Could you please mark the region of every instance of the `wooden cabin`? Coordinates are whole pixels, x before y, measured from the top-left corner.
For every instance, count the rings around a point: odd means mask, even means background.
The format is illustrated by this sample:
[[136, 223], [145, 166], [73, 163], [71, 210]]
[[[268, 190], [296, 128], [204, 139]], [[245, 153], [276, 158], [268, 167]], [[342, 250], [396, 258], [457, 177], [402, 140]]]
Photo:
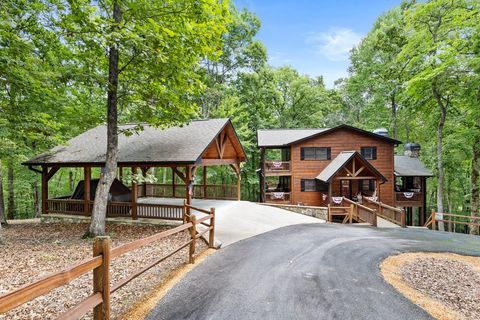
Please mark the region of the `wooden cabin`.
[[[406, 208], [408, 225], [423, 225], [426, 218], [426, 178], [432, 175], [418, 159], [419, 145], [413, 144], [404, 145], [408, 149], [405, 155], [395, 155], [395, 147], [402, 143], [397, 140], [389, 137], [384, 129], [374, 132], [367, 131], [347, 125], [341, 125], [334, 128], [322, 129], [284, 129], [258, 130], [257, 134], [260, 151], [260, 202], [316, 206], [325, 206], [339, 202], [344, 197], [358, 202], [364, 197], [393, 206]], [[413, 153], [411, 148], [418, 148]]]
[[[143, 129], [128, 135], [120, 133], [118, 145], [118, 175], [110, 190], [110, 199], [107, 209], [107, 216], [127, 216], [136, 219], [140, 217], [182, 220], [182, 205], [165, 204], [160, 201], [152, 201], [152, 198], [173, 198], [184, 199], [190, 205], [192, 198], [211, 199], [225, 199], [240, 200], [240, 164], [246, 160], [246, 155], [230, 119], [195, 120], [185, 126], [161, 129], [142, 124]], [[43, 215], [49, 213], [91, 216], [97, 180], [91, 178], [92, 167], [103, 168], [105, 161], [107, 130], [105, 124], [89, 130], [70, 140], [65, 145], [61, 145], [22, 164], [42, 175], [42, 201]], [[83, 168], [83, 179], [72, 194], [54, 198], [49, 197], [49, 181], [60, 169], [70, 167]], [[149, 183], [138, 183], [134, 181], [128, 186], [124, 184], [125, 173], [144, 175], [150, 170], [157, 167], [163, 167], [170, 171], [172, 178], [170, 184]], [[216, 185], [208, 183], [207, 168], [210, 166], [227, 166], [232, 168], [237, 178], [236, 185]], [[139, 124], [119, 125], [119, 132], [135, 129]]]

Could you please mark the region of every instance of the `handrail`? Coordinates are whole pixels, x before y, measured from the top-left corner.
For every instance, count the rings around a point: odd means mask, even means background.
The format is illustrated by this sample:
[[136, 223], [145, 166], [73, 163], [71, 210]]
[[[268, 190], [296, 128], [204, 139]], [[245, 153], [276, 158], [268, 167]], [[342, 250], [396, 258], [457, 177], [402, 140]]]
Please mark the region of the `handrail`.
[[[377, 202], [369, 199], [365, 197], [361, 199], [365, 200], [368, 203], [378, 207], [377, 214], [380, 217], [400, 226], [404, 228], [406, 227], [406, 220], [405, 211], [402, 209], [397, 208], [386, 204], [381, 202]], [[385, 214], [385, 210], [383, 209], [389, 210], [394, 212], [392, 217], [389, 216]], [[399, 213], [401, 217], [397, 218], [395, 213]]]
[[[189, 263], [195, 263], [195, 253], [196, 239], [209, 232], [208, 246], [214, 248], [215, 216], [215, 209], [208, 210], [187, 206], [192, 209], [209, 214], [198, 219], [193, 215], [187, 215], [186, 203], [183, 208], [185, 223], [177, 227], [110, 249], [110, 237], [98, 237], [94, 239], [93, 249], [94, 257], [85, 260], [60, 271], [47, 276], [37, 281], [12, 291], [0, 297], [0, 313], [6, 312], [68, 283], [88, 272], [93, 271], [93, 294], [88, 297], [69, 310], [60, 315], [58, 319], [77, 319], [94, 309], [94, 320], [103, 320], [109, 318], [110, 306], [110, 293], [114, 292], [145, 272], [190, 245], [189, 254]], [[150, 263], [134, 273], [120, 280], [111, 286], [109, 268], [111, 260], [125, 253], [135, 250], [159, 240], [183, 231], [189, 229], [190, 239], [166, 255]], [[196, 225], [200, 223], [204, 224], [205, 220], [211, 220], [207, 229], [197, 234]]]
[[442, 217], [446, 217], [461, 218], [469, 220], [470, 221], [457, 221], [449, 219], [437, 219], [435, 215], [439, 212], [435, 212], [436, 211], [432, 209], [432, 213], [431, 214], [424, 225], [425, 227], [432, 226], [432, 230], [436, 230], [436, 223], [439, 222], [450, 223], [471, 226], [480, 227], [480, 223], [475, 221], [480, 219], [480, 217], [476, 216], [466, 215], [462, 215], [447, 213], [441, 213]]

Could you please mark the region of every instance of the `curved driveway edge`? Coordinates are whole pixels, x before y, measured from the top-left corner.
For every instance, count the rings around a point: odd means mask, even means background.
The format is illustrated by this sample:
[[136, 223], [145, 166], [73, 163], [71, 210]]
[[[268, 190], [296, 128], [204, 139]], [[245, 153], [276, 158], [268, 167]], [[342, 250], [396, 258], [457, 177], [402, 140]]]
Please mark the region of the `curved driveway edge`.
[[164, 297], [146, 319], [344, 319], [432, 319], [427, 313], [409, 301], [383, 280], [379, 270], [379, 264], [387, 256], [410, 251], [447, 251], [470, 255], [480, 255], [480, 237], [412, 229], [380, 229], [339, 225], [307, 224], [281, 228], [233, 244], [213, 255], [188, 275]]

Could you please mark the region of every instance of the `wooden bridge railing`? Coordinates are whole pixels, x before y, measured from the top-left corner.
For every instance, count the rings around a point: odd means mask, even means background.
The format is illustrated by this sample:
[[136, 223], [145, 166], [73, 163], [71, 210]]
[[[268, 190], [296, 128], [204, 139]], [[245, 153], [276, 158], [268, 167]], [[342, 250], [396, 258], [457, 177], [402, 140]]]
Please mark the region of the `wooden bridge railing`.
[[366, 197], [361, 199], [364, 200], [364, 205], [372, 209], [377, 209], [377, 215], [387, 220], [404, 228], [406, 227], [406, 215], [404, 210], [394, 207], [385, 204], [381, 202], [372, 201]]
[[[437, 230], [439, 221], [440, 222], [446, 223], [449, 231], [453, 231], [454, 233], [455, 228], [452, 229], [452, 226], [459, 225], [471, 226], [480, 227], [480, 217], [464, 215], [445, 213], [439, 213], [432, 209], [432, 211], [424, 226], [427, 227], [431, 227], [432, 230]], [[467, 221], [461, 221], [463, 220], [469, 220]]]
[[[4, 313], [38, 297], [44, 295], [57, 288], [68, 284], [86, 273], [93, 271], [93, 294], [60, 316], [58, 319], [78, 319], [93, 309], [95, 320], [110, 320], [110, 294], [116, 291], [134, 279], [150, 269], [190, 245], [189, 254], [189, 263], [195, 263], [195, 255], [196, 239], [209, 232], [208, 246], [214, 248], [215, 216], [215, 209], [206, 210], [186, 205], [184, 218], [185, 223], [180, 226], [110, 249], [110, 237], [98, 237], [94, 239], [93, 248], [93, 257], [71, 266], [62, 271], [54, 273], [42, 279], [0, 296], [0, 314]], [[137, 271], [113, 284], [110, 283], [110, 267], [112, 260], [122, 255], [188, 229], [190, 234], [190, 239], [164, 256], [155, 260]], [[186, 212], [193, 210], [207, 214], [200, 218]], [[197, 233], [197, 224], [208, 226], [206, 230]]]
[[342, 203], [336, 206], [328, 205], [328, 218], [331, 222], [334, 216], [344, 216], [342, 223], [351, 223], [354, 221], [368, 223], [376, 227], [377, 225], [377, 211], [366, 206], [362, 205], [347, 198], [343, 197]]

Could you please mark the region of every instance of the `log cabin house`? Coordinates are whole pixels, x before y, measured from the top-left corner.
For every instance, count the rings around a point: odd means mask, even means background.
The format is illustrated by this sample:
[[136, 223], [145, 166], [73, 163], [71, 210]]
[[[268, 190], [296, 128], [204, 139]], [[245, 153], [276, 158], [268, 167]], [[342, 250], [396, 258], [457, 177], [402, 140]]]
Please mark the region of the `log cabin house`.
[[[183, 220], [183, 204], [166, 204], [154, 198], [174, 198], [183, 199], [190, 205], [192, 198], [240, 200], [240, 164], [246, 160], [246, 155], [230, 119], [195, 120], [185, 126], [161, 129], [142, 124], [143, 130], [135, 131], [132, 135], [119, 134], [118, 151], [118, 175], [110, 190], [107, 217], [153, 218]], [[42, 175], [42, 208], [43, 214], [91, 215], [98, 179], [92, 179], [92, 168], [102, 168], [105, 162], [106, 142], [106, 125], [100, 125], [81, 134], [66, 143], [23, 163], [32, 170]], [[54, 198], [49, 198], [49, 181], [61, 168], [83, 168], [83, 179], [72, 194]], [[145, 174], [150, 170], [158, 167], [167, 168], [171, 174], [171, 183], [165, 184], [132, 181], [130, 185], [125, 185], [124, 174]], [[207, 168], [211, 166], [230, 166], [238, 179], [235, 185], [214, 185], [208, 183]], [[119, 132], [134, 128], [137, 124], [119, 125]]]
[[259, 171], [261, 196], [260, 202], [316, 206], [325, 206], [341, 201], [342, 197], [361, 202], [363, 197], [395, 207], [405, 208], [407, 225], [424, 225], [426, 218], [426, 181], [432, 174], [419, 159], [420, 146], [414, 143], [404, 144], [405, 155], [395, 155], [395, 147], [403, 143], [388, 136], [386, 129], [381, 129], [371, 132], [346, 125], [342, 125], [328, 129], [282, 129], [258, 130], [257, 135], [261, 166]]

